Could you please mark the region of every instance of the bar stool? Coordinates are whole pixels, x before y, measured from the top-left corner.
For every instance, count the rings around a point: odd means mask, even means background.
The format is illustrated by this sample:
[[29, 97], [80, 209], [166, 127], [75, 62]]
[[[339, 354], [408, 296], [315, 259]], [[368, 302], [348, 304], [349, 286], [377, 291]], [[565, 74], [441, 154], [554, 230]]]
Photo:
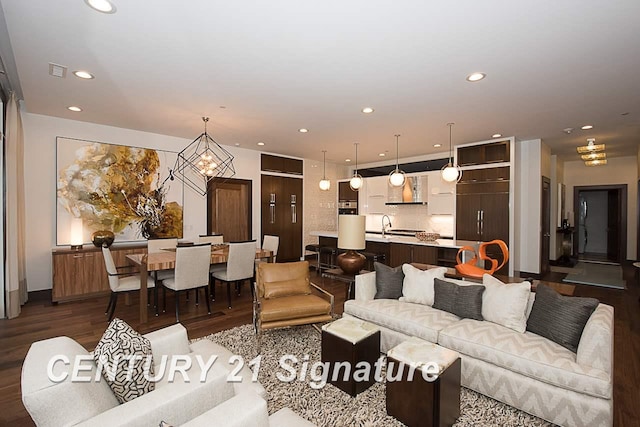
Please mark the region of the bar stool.
[[374, 270], [374, 263], [377, 262], [384, 262], [386, 258], [385, 254], [383, 253], [365, 252], [360, 252], [361, 254], [365, 256], [367, 264], [367, 270], [372, 271]]
[[[322, 246], [320, 249], [318, 258], [319, 266], [319, 271], [336, 268], [338, 267], [335, 263], [335, 259], [338, 252], [337, 248], [326, 246]], [[323, 255], [325, 260], [323, 262]]]
[[[310, 244], [305, 246], [305, 251], [314, 253], [316, 257], [316, 261], [314, 266], [316, 270], [316, 274], [317, 273], [319, 272], [320, 264], [320, 245], [318, 244]], [[314, 264], [309, 264], [312, 265]]]

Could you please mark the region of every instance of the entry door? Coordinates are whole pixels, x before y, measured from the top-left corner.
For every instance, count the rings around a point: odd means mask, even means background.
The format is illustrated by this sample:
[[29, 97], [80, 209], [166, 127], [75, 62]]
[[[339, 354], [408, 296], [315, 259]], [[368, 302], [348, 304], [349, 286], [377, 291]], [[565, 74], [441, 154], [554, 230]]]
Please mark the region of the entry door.
[[550, 246], [550, 238], [551, 234], [550, 225], [550, 180], [546, 177], [542, 177], [541, 211], [541, 234], [540, 257], [540, 272], [541, 276], [546, 274], [549, 270]]
[[223, 234], [225, 242], [242, 241], [250, 240], [252, 237], [252, 203], [251, 199], [252, 191], [252, 181], [236, 179], [218, 180], [215, 179], [209, 182], [210, 187], [207, 196], [207, 234]]
[[266, 175], [262, 175], [261, 182], [261, 198], [262, 240], [265, 234], [279, 236], [279, 244], [277, 262], [299, 261], [302, 255], [302, 238], [303, 202], [302, 198], [303, 180], [299, 178]]

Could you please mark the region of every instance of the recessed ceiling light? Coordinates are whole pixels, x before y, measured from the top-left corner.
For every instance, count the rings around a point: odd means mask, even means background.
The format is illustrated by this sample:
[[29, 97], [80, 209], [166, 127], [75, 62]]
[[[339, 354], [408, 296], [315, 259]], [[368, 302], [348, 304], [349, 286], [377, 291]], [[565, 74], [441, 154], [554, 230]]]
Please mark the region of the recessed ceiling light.
[[257, 145], [259, 146], [263, 146], [266, 144], [263, 142], [258, 142]]
[[492, 138], [500, 138], [502, 135], [498, 133], [494, 134], [493, 133]]
[[474, 82], [479, 81], [485, 78], [486, 76], [486, 74], [484, 73], [476, 72], [467, 76], [466, 80], [470, 82]]
[[379, 157], [384, 157], [387, 155], [384, 153], [379, 153]]
[[241, 146], [240, 145], [240, 143], [235, 143], [234, 145], [237, 147]]
[[79, 107], [75, 106], [70, 106], [66, 108], [69, 110], [75, 112], [80, 112], [83, 110]]
[[85, 0], [86, 4], [93, 9], [100, 12], [105, 13], [111, 14], [116, 12], [116, 8], [114, 4], [107, 0]]
[[439, 148], [443, 145], [441, 144], [434, 144], [433, 147], [438, 148]]
[[351, 162], [351, 159], [347, 158], [346, 160], [345, 158], [345, 162]]
[[583, 130], [589, 130], [593, 128], [593, 126], [591, 125], [585, 125], [580, 128]]
[[361, 111], [366, 114], [370, 114], [370, 113], [374, 112], [374, 109], [370, 107], [366, 107], [361, 110]]
[[301, 133], [307, 133], [308, 131], [308, 129], [304, 128], [300, 128], [299, 131]]
[[573, 130], [573, 128], [567, 127], [569, 128], [565, 128], [564, 127], [563, 132], [567, 134], [571, 134], [571, 133]]
[[90, 73], [86, 71], [80, 70], [78, 70], [73, 72], [73, 74], [77, 77], [83, 79], [94, 79], [94, 76]]

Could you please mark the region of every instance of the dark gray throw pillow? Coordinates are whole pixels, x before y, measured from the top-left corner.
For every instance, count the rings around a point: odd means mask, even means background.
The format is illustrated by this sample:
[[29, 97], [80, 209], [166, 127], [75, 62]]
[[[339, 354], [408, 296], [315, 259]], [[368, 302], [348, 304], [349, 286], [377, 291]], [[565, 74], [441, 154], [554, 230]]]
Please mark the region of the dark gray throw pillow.
[[527, 324], [526, 330], [551, 340], [575, 353], [577, 349], [583, 330], [589, 318], [600, 302], [593, 298], [563, 296], [550, 287], [540, 283], [536, 287], [535, 300]]
[[374, 267], [376, 274], [376, 293], [373, 299], [399, 299], [402, 295], [402, 289], [404, 277], [404, 274], [402, 270], [402, 266], [400, 266], [393, 268], [381, 263], [375, 262]]
[[433, 307], [456, 315], [462, 318], [468, 318], [476, 320], [483, 320], [482, 314], [482, 296], [486, 286], [478, 285], [460, 286], [454, 283], [435, 278], [434, 281], [434, 302]]

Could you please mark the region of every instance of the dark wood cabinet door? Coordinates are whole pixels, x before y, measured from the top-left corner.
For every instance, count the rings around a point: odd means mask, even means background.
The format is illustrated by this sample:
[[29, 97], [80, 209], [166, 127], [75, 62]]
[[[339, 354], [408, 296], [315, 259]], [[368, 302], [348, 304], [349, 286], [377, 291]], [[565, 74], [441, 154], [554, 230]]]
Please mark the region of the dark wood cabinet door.
[[338, 182], [338, 195], [339, 201], [358, 201], [358, 192], [351, 189], [349, 182]]
[[222, 234], [225, 242], [244, 241], [251, 239], [252, 233], [252, 181], [237, 179], [215, 179], [209, 182], [209, 190], [207, 196], [207, 234]]
[[279, 236], [280, 240], [277, 258], [278, 262], [298, 261], [302, 254], [302, 229], [303, 207], [302, 193], [303, 181], [299, 178], [262, 175], [261, 205], [262, 231], [261, 240], [265, 234]]
[[482, 208], [482, 196], [479, 194], [458, 194], [456, 198], [456, 239], [461, 240], [467, 240], [476, 241], [480, 240], [480, 228], [479, 219], [480, 211]]
[[412, 245], [396, 243], [390, 243], [390, 260], [389, 265], [394, 268], [403, 264], [412, 262]]
[[413, 245], [413, 256], [412, 262], [424, 264], [437, 265], [437, 248], [432, 246]]
[[509, 242], [509, 193], [482, 194], [482, 201], [480, 206], [481, 210], [481, 218], [480, 231], [482, 241], [488, 241], [497, 239]]

